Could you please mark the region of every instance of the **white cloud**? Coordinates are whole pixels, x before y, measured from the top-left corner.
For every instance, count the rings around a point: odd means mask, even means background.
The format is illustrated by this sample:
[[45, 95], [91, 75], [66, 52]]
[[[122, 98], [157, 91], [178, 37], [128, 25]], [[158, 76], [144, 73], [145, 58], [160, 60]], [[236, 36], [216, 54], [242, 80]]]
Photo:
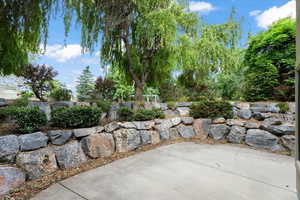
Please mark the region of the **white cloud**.
[[256, 16], [256, 20], [259, 27], [266, 28], [276, 21], [283, 18], [290, 17], [296, 18], [296, 0], [292, 0], [280, 7], [277, 7], [275, 6], [266, 10], [260, 14]]
[[190, 4], [189, 9], [190, 7], [190, 11], [195, 12], [197, 12], [201, 14], [206, 14], [216, 9], [212, 4], [207, 2], [201, 1], [199, 2], [195, 1], [191, 1]]
[[262, 11], [260, 10], [254, 10], [250, 12], [249, 15], [252, 16], [256, 16], [260, 14], [261, 14]]
[[75, 58], [81, 56], [81, 48], [79, 44], [73, 44], [66, 46], [64, 46], [57, 44], [53, 45], [48, 45], [46, 48], [45, 56], [48, 57], [52, 58], [58, 61], [59, 62], [64, 62], [70, 59]]

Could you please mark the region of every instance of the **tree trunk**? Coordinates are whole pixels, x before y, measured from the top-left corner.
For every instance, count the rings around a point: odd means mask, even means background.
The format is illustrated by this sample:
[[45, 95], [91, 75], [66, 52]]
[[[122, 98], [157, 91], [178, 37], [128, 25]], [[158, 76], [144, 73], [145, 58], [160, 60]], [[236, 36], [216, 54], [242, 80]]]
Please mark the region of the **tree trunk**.
[[145, 85], [144, 81], [135, 81], [135, 100], [138, 101], [143, 101], [143, 95], [144, 83]]

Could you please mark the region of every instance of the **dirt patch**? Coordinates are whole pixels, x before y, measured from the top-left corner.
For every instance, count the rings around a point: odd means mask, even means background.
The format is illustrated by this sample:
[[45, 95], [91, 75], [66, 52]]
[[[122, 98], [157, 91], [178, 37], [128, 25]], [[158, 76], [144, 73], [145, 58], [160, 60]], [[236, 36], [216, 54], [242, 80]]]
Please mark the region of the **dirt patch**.
[[[244, 148], [256, 149], [243, 144], [232, 144], [228, 143], [224, 140], [219, 141], [215, 141], [210, 138], [202, 140], [195, 138], [189, 139], [179, 138], [177, 139], [172, 139], [158, 144], [145, 146], [138, 149], [134, 151], [125, 153], [116, 153], [109, 158], [101, 158], [90, 160], [78, 167], [73, 169], [67, 170], [59, 170], [52, 174], [41, 178], [26, 182], [21, 188], [11, 191], [10, 195], [3, 198], [6, 200], [28, 200], [34, 196], [41, 191], [46, 189], [55, 183], [63, 180], [83, 172], [96, 168], [100, 167], [113, 162], [113, 161], [128, 157], [136, 154], [154, 149], [160, 146], [170, 145], [170, 144], [186, 142], [192, 142], [200, 144], [212, 144], [210, 145], [219, 144], [226, 144], [234, 146], [238, 146]], [[277, 153], [285, 156], [290, 154], [287, 152]], [[261, 151], [270, 152], [270, 151], [260, 149]]]

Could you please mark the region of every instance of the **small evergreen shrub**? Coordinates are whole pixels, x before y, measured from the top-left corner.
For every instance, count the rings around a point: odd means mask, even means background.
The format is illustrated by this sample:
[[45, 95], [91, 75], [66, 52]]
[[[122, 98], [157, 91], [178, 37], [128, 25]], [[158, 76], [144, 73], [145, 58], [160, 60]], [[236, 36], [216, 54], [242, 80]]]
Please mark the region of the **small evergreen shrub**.
[[136, 121], [143, 121], [152, 120], [158, 118], [163, 118], [165, 117], [163, 112], [161, 110], [157, 109], [148, 110], [146, 109], [140, 109], [136, 111], [135, 111], [133, 115], [133, 120]]
[[102, 112], [100, 108], [98, 108], [87, 106], [75, 106], [73, 107], [60, 107], [53, 110], [51, 114], [51, 125], [55, 127], [72, 128], [83, 128], [95, 126], [99, 124], [100, 119]]
[[72, 91], [68, 89], [64, 88], [56, 88], [51, 91], [50, 96], [51, 97], [56, 101], [70, 101], [72, 97]]
[[121, 122], [122, 121], [132, 121], [133, 119], [133, 114], [134, 114], [133, 110], [127, 107], [120, 107], [118, 110], [118, 114]]
[[168, 102], [167, 103], [167, 107], [172, 110], [174, 110], [176, 107], [176, 103], [172, 101]]
[[18, 125], [18, 130], [22, 131], [20, 132], [28, 133], [33, 132], [39, 130], [40, 127], [46, 125], [47, 123], [47, 118], [45, 113], [37, 107], [33, 106], [30, 106], [26, 107], [20, 107], [10, 108], [9, 112], [13, 112], [9, 114], [12, 115], [12, 119], [16, 120], [16, 124]]
[[100, 100], [96, 101], [97, 106], [104, 112], [108, 112], [109, 111], [111, 107], [111, 103], [109, 101], [103, 100]]
[[281, 102], [277, 104], [277, 107], [281, 110], [278, 112], [283, 113], [287, 113], [289, 109], [289, 106], [287, 102]]
[[229, 119], [233, 118], [233, 109], [232, 105], [227, 102], [221, 101], [201, 101], [199, 102], [193, 103], [190, 108], [191, 108], [191, 112], [190, 113], [192, 117], [197, 118], [214, 118], [223, 117], [227, 119]]

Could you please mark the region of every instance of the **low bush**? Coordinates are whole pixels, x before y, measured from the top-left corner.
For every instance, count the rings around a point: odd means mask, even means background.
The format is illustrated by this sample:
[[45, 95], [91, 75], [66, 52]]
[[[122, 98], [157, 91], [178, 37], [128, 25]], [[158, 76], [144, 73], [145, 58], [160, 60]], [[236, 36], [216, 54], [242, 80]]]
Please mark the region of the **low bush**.
[[99, 124], [100, 119], [102, 112], [100, 108], [93, 107], [87, 106], [75, 106], [73, 107], [60, 107], [53, 110], [51, 114], [51, 125], [55, 127], [72, 128], [83, 128], [95, 126]]
[[64, 88], [56, 88], [51, 91], [50, 96], [51, 97], [56, 101], [70, 101], [72, 97], [72, 91], [68, 89]]
[[3, 121], [8, 119], [11, 118], [11, 117], [14, 113], [17, 107], [13, 106], [8, 106], [6, 107], [1, 107], [0, 110], [0, 120]]
[[167, 101], [167, 105], [168, 109], [174, 110], [176, 107], [176, 103], [172, 101], [168, 102]]
[[214, 118], [223, 117], [227, 119], [229, 119], [233, 118], [233, 109], [232, 105], [227, 102], [221, 101], [202, 101], [194, 103], [191, 106], [191, 111], [190, 113], [192, 117], [197, 118]]
[[281, 113], [287, 113], [289, 109], [289, 106], [287, 102], [281, 102], [277, 104], [277, 106], [280, 110], [278, 111]]
[[95, 102], [100, 109], [104, 112], [108, 112], [109, 111], [111, 107], [111, 103], [109, 101], [103, 100], [99, 100]]
[[17, 123], [18, 128], [21, 132], [28, 133], [33, 132], [39, 130], [40, 127], [46, 125], [47, 123], [47, 118], [45, 113], [37, 107], [33, 106], [30, 106], [26, 107], [12, 107], [7, 111], [12, 113], [9, 114], [11, 115], [12, 119], [16, 120], [16, 125]]
[[25, 96], [24, 96], [22, 97], [21, 97], [17, 99], [14, 100], [13, 105], [13, 106], [20, 107], [24, 107], [29, 105], [29, 98]]
[[133, 119], [133, 114], [134, 114], [133, 110], [127, 107], [120, 107], [118, 110], [118, 114], [121, 122], [122, 121], [132, 121]]
[[152, 110], [144, 109], [139, 109], [135, 111], [132, 110], [132, 109], [125, 107], [121, 107], [118, 111], [119, 116], [121, 121], [141, 121], [152, 120], [158, 118], [164, 118], [165, 116], [163, 112], [159, 109], [150, 109]]

